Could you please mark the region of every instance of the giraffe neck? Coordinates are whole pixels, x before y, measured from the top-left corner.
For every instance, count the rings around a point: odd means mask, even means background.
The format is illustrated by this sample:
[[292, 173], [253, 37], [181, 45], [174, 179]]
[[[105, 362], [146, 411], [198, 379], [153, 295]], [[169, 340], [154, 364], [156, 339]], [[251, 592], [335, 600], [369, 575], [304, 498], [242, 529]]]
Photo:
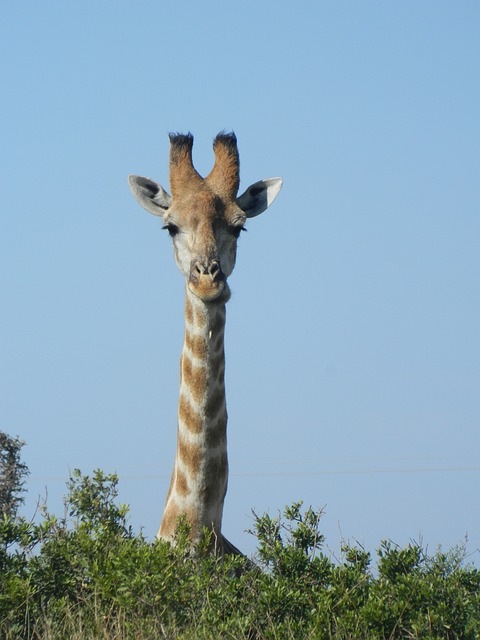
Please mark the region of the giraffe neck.
[[215, 539], [220, 542], [223, 505], [227, 487], [228, 467], [226, 433], [227, 418], [224, 381], [225, 361], [224, 350], [225, 304], [204, 303], [186, 288], [185, 305], [185, 337], [180, 363], [180, 392], [178, 414], [178, 436], [176, 458], [164, 513], [158, 537], [169, 540], [173, 538], [179, 516], [184, 515], [192, 531], [192, 540], [197, 542], [204, 526], [213, 531]]

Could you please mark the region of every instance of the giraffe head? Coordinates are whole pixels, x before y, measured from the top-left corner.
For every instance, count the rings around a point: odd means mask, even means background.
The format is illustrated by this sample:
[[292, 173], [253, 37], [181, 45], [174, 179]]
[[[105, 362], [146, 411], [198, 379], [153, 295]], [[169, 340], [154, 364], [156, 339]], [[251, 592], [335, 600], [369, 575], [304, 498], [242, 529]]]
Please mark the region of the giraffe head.
[[193, 135], [170, 134], [170, 178], [171, 196], [159, 183], [144, 177], [129, 175], [129, 183], [132, 193], [141, 206], [151, 213], [162, 218], [166, 229], [172, 238], [176, 262], [186, 281], [191, 292], [205, 302], [226, 302], [230, 295], [227, 279], [235, 267], [237, 241], [247, 219], [259, 215], [273, 202], [283, 183], [279, 177], [262, 180], [250, 186], [241, 196], [237, 197], [239, 182], [239, 158], [235, 134], [220, 133], [214, 140], [215, 165], [208, 176], [204, 178], [194, 168], [192, 157]]

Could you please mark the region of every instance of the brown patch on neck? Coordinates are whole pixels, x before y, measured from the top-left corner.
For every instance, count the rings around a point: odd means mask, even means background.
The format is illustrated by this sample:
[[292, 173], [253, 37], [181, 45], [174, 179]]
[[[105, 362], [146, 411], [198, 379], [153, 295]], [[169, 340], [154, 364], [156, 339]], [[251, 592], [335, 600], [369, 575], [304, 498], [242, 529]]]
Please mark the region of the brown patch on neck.
[[191, 335], [187, 330], [185, 336], [185, 344], [192, 354], [195, 357], [204, 361], [207, 357], [208, 352], [207, 345], [205, 338], [202, 336]]
[[175, 487], [176, 493], [182, 496], [187, 496], [190, 492], [187, 479], [184, 473], [177, 468], [176, 473], [175, 483]]
[[185, 442], [180, 433], [179, 432], [178, 443], [178, 453], [180, 458], [190, 473], [196, 474], [199, 472], [205, 453], [199, 445]]
[[188, 388], [194, 400], [199, 404], [205, 396], [207, 388], [207, 374], [206, 369], [202, 366], [194, 366], [188, 357], [184, 352], [182, 359], [182, 381]]
[[191, 432], [195, 434], [201, 433], [203, 429], [203, 422], [201, 416], [194, 410], [186, 397], [182, 394], [180, 395], [178, 415], [180, 419], [186, 428]]
[[173, 539], [178, 525], [178, 521], [181, 516], [184, 516], [187, 522], [192, 528], [192, 538], [198, 537], [199, 519], [195, 509], [191, 508], [186, 508], [180, 509], [177, 504], [170, 503], [164, 513], [159, 532], [159, 537], [166, 539]]

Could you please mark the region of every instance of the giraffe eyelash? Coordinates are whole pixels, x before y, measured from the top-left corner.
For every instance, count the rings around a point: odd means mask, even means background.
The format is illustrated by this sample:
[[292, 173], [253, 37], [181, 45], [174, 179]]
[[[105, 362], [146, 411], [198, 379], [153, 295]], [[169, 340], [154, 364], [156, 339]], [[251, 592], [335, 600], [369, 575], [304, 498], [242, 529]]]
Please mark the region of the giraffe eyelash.
[[171, 237], [173, 237], [178, 234], [179, 230], [179, 229], [176, 225], [172, 224], [167, 224], [162, 227], [162, 230], [167, 230], [169, 233]]
[[230, 227], [230, 232], [238, 239], [242, 231], [246, 232], [248, 230], [243, 226], [241, 227], [237, 226], [234, 226]]

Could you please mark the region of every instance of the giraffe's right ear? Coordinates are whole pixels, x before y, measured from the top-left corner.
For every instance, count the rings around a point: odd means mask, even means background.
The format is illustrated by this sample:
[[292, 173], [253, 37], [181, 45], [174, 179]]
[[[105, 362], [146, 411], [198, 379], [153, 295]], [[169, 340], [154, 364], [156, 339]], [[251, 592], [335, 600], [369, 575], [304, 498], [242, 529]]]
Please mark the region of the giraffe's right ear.
[[128, 180], [131, 191], [138, 203], [145, 209], [154, 215], [162, 217], [170, 206], [172, 199], [171, 195], [166, 192], [161, 185], [148, 178], [134, 175], [129, 175]]

